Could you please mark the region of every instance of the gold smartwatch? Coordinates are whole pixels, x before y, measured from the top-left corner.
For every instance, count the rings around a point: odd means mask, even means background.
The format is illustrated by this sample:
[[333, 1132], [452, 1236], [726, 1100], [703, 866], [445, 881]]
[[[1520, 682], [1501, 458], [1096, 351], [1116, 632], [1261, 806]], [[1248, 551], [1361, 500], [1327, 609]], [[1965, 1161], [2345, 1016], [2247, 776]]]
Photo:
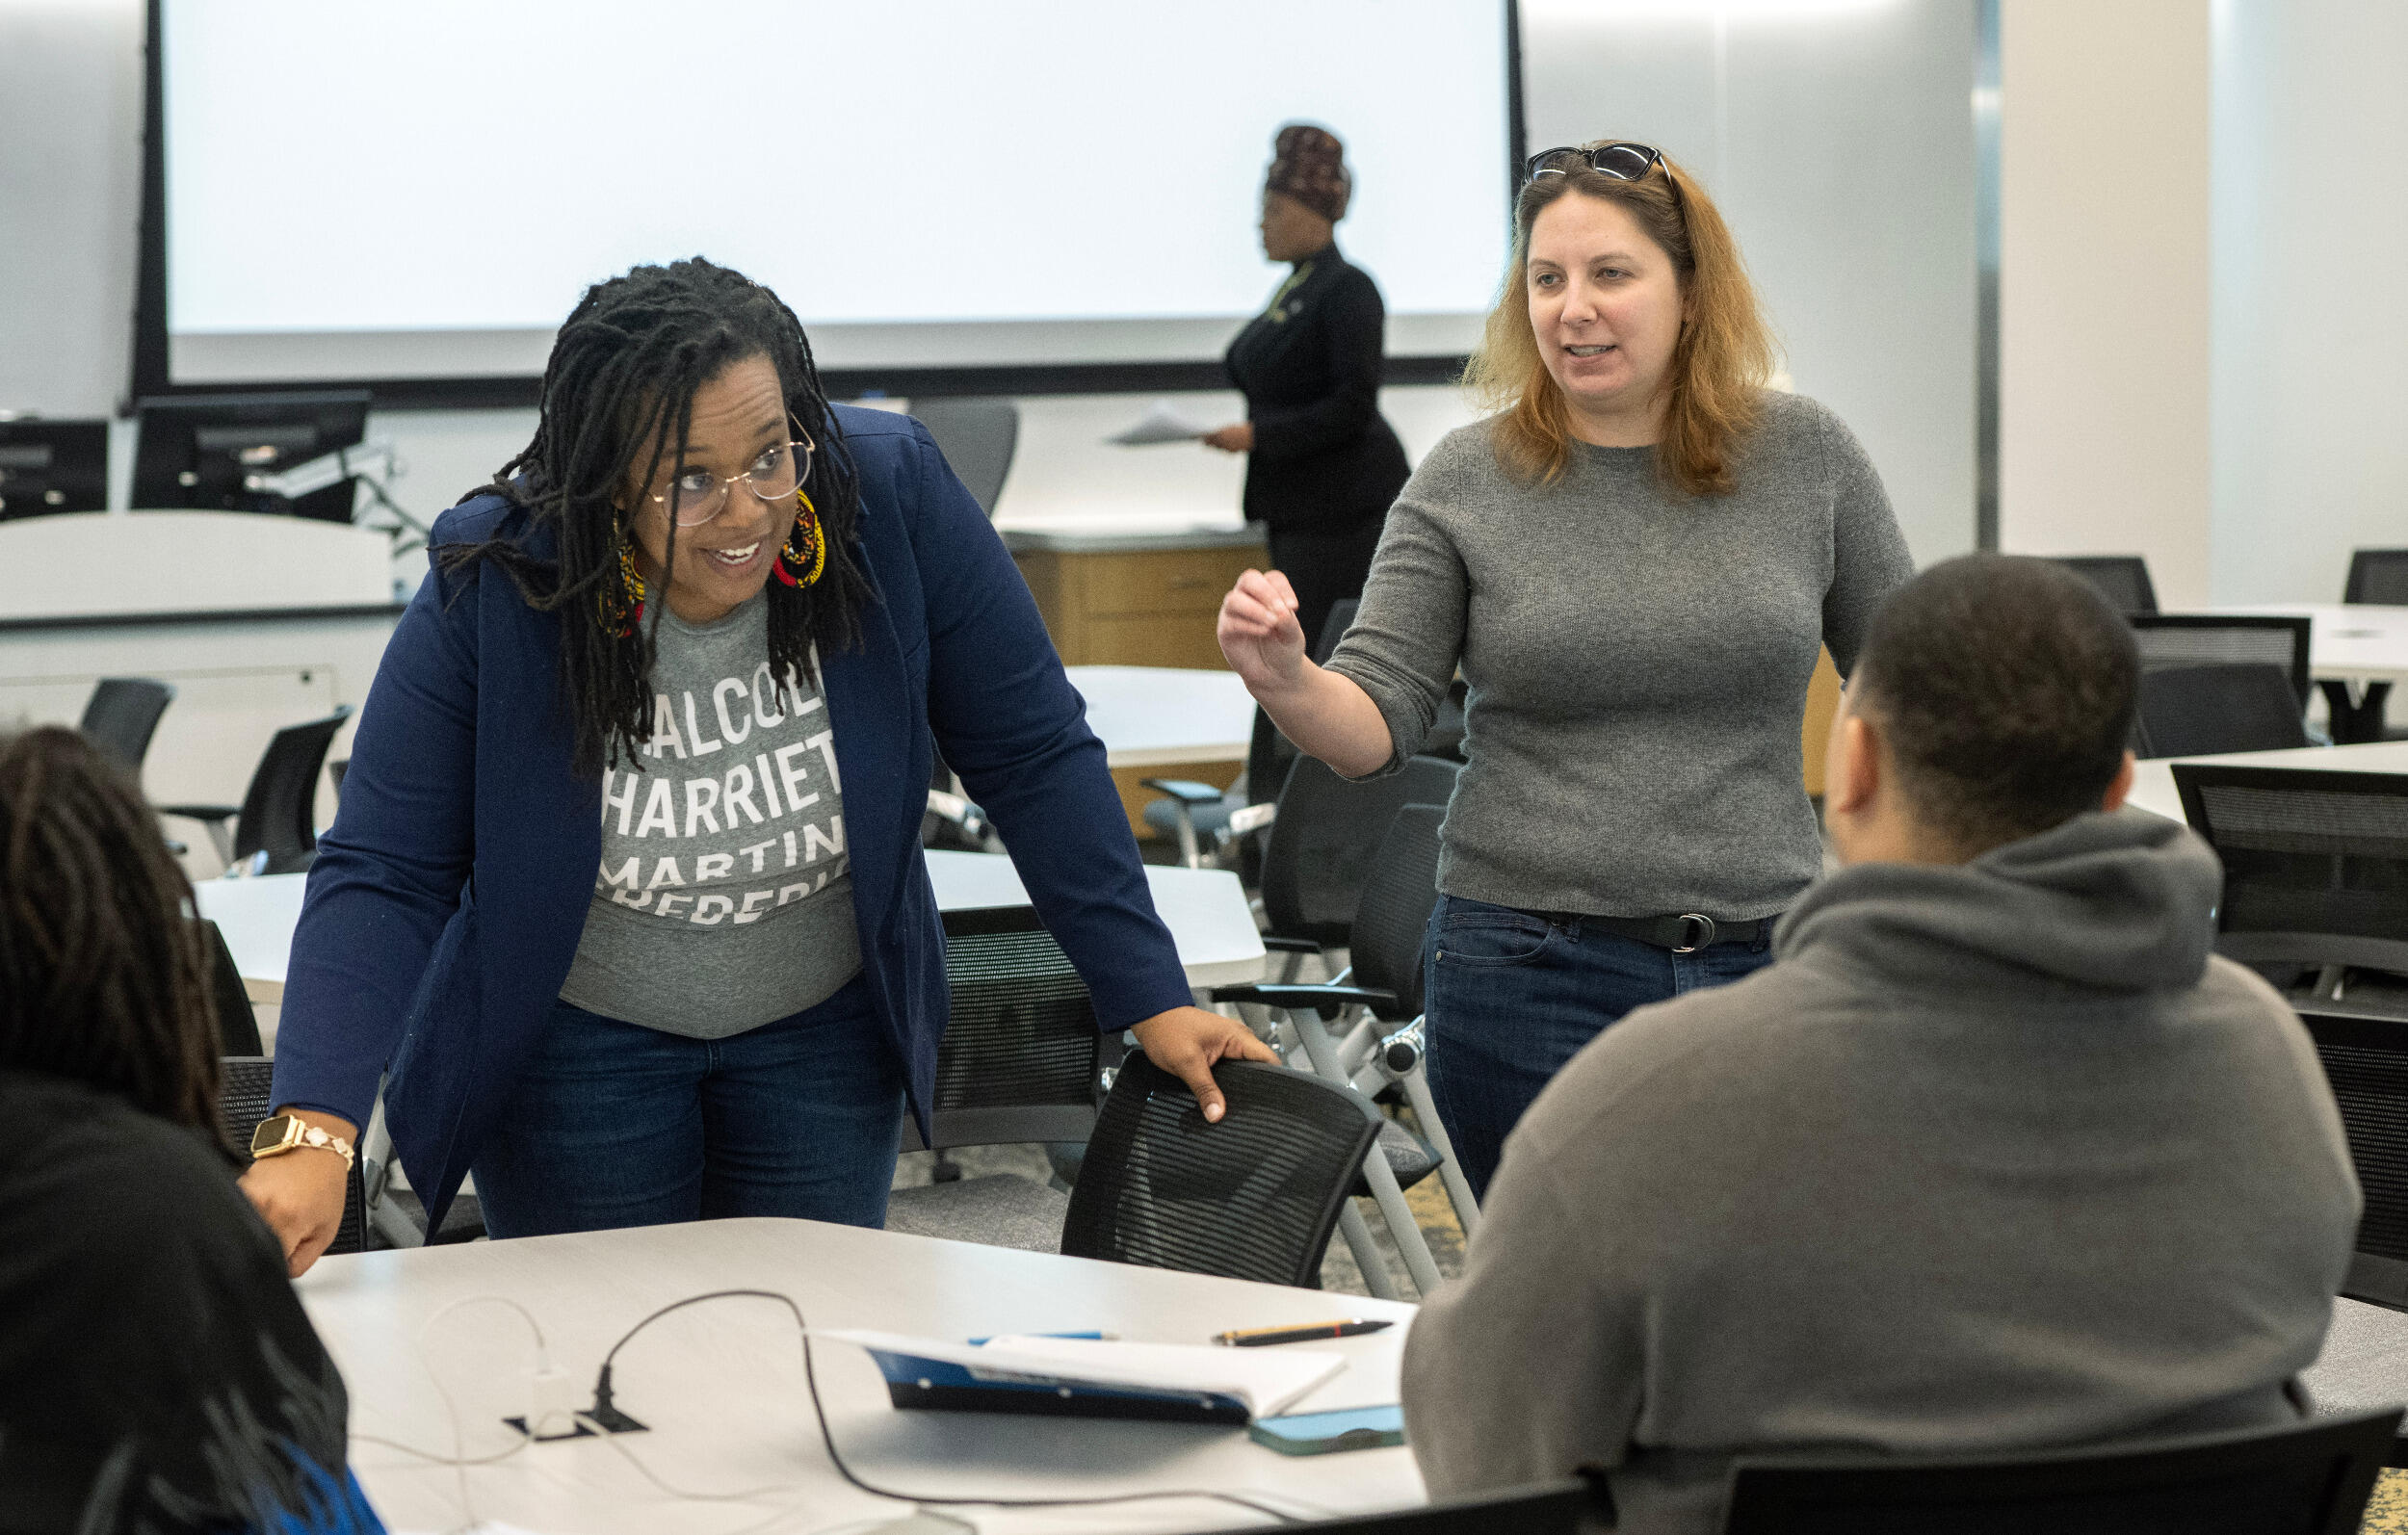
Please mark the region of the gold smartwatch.
[[349, 1140], [332, 1134], [289, 1113], [278, 1113], [264, 1120], [255, 1128], [250, 1148], [251, 1157], [256, 1159], [278, 1156], [302, 1147], [329, 1150], [341, 1156], [348, 1170], [355, 1163], [353, 1150]]

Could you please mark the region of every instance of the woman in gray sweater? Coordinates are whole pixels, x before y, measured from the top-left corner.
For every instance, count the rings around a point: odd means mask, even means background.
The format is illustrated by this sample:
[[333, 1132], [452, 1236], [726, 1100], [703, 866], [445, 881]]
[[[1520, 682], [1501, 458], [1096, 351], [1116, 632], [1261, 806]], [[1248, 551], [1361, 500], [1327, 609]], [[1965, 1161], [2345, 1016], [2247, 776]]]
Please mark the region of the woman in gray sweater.
[[1425, 458], [1389, 515], [1356, 621], [1325, 668], [1307, 661], [1293, 590], [1280, 573], [1247, 572], [1224, 601], [1217, 631], [1225, 656], [1273, 720], [1302, 749], [1350, 777], [1394, 770], [1422, 743], [1458, 666], [1468, 685], [1466, 765], [1444, 824], [1440, 890], [1425, 950], [1431, 1087], [1457, 1157], [1481, 1193], [1520, 1113], [1578, 1049], [1634, 1007], [1743, 976], [1768, 962], [1771, 924], [1820, 870], [1817, 821], [1803, 786], [1800, 738], [1808, 683], [1822, 646], [1845, 673], [1872, 611], [1912, 566], [1877, 475], [1845, 425], [1813, 401], [1769, 390], [1772, 346], [1730, 232], [1697, 183], [1649, 145], [1609, 142], [1533, 155], [1519, 200], [1511, 272], [1466, 383], [1499, 413], [1449, 435]]

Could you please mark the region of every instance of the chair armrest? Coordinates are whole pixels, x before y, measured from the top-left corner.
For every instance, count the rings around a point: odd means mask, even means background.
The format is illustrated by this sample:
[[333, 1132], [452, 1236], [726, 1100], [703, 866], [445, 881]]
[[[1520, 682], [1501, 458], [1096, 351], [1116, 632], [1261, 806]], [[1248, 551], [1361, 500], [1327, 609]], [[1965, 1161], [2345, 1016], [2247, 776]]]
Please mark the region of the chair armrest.
[[1394, 994], [1385, 990], [1331, 984], [1251, 983], [1212, 988], [1210, 999], [1216, 1002], [1250, 1002], [1290, 1011], [1314, 1010], [1326, 1019], [1347, 1005], [1393, 1005], [1397, 1000]]
[[240, 814], [239, 807], [220, 805], [196, 804], [161, 805], [152, 807], [159, 815], [172, 816], [209, 822], [235, 819]]
[[1225, 829], [1226, 835], [1232, 839], [1244, 836], [1266, 828], [1272, 824], [1276, 817], [1276, 801], [1243, 807], [1232, 812]]
[[1322, 945], [1311, 939], [1281, 936], [1266, 933], [1260, 935], [1260, 940], [1267, 951], [1307, 954], [1318, 954], [1322, 952]]
[[1226, 795], [1224, 790], [1197, 781], [1148, 778], [1140, 781], [1143, 787], [1191, 806], [1216, 805], [1221, 803]]

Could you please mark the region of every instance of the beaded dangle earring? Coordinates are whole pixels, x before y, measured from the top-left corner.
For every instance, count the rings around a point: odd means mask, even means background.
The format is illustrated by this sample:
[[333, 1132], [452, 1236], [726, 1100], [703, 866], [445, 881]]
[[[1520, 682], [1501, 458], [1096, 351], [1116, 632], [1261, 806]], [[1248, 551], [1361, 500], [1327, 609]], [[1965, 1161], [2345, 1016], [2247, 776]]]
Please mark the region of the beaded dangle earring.
[[798, 486], [795, 494], [798, 508], [797, 517], [789, 535], [773, 563], [773, 571], [778, 581], [791, 587], [807, 588], [818, 581], [824, 570], [826, 556], [825, 537], [814, 506], [806, 492]]
[[606, 581], [595, 595], [602, 627], [615, 638], [624, 639], [633, 636], [643, 621], [647, 587], [635, 563], [631, 539], [621, 538], [618, 551], [618, 579], [615, 582]]

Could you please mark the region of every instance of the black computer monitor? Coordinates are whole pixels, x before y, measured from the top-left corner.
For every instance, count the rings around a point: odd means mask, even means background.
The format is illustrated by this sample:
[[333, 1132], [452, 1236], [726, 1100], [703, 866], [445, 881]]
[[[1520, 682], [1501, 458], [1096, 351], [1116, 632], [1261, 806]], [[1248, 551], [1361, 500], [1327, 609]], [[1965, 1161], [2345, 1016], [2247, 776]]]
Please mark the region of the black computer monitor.
[[200, 395], [149, 398], [139, 401], [140, 428], [131, 498], [135, 509], [196, 508], [285, 513], [349, 524], [355, 491], [351, 479], [293, 500], [249, 488], [249, 477], [276, 474], [363, 440], [371, 395], [366, 389], [301, 393]]
[[0, 422], [0, 520], [62, 512], [104, 510], [106, 504], [107, 455], [109, 425], [105, 420], [60, 420], [25, 419]]

